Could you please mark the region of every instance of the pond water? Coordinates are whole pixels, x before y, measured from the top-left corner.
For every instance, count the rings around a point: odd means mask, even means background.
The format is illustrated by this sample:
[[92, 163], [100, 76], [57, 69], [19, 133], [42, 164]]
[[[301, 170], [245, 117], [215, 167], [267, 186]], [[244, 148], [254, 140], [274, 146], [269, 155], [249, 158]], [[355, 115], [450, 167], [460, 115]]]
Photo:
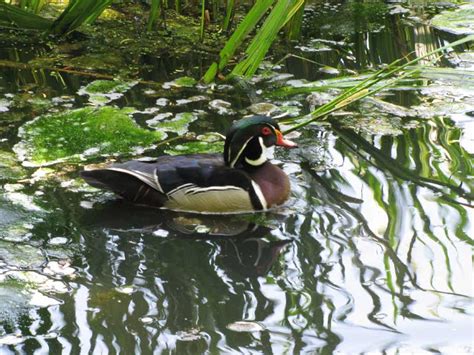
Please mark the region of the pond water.
[[[474, 48], [462, 47], [424, 70], [420, 75], [334, 116], [330, 121], [311, 125], [292, 138], [299, 143], [299, 149], [274, 152], [277, 161], [291, 177], [292, 195], [288, 205], [267, 213], [239, 216], [204, 216], [141, 208], [119, 201], [109, 194], [87, 187], [77, 174], [87, 164], [193, 150], [221, 149], [208, 135], [196, 144], [191, 138], [174, 140], [175, 134], [224, 132], [233, 120], [251, 112], [271, 111], [282, 120], [308, 112], [345, 85], [340, 77], [388, 62], [413, 52], [422, 54], [456, 38], [451, 32], [430, 27], [425, 20], [428, 7], [360, 3], [317, 3], [305, 13], [304, 38], [277, 67], [266, 63], [250, 85], [203, 87], [189, 80], [170, 82], [188, 72], [191, 76], [201, 71], [197, 60], [167, 62], [168, 67], [142, 73], [145, 80], [163, 78], [164, 88], [147, 83], [130, 83], [105, 95], [92, 93], [90, 77], [49, 71], [0, 67], [0, 353], [206, 353], [454, 353], [473, 353], [474, 317], [472, 265], [474, 179]], [[78, 108], [101, 105], [135, 108], [132, 118], [143, 128], [164, 132], [171, 142], [152, 149], [134, 149], [106, 159], [93, 154], [97, 149], [71, 157], [57, 146], [59, 164], [38, 163], [22, 144], [34, 141], [30, 136], [51, 134], [44, 125], [30, 132], [34, 118]], [[3, 43], [0, 58], [25, 63], [45, 52]], [[302, 90], [313, 80], [324, 80], [324, 88], [311, 94]]]

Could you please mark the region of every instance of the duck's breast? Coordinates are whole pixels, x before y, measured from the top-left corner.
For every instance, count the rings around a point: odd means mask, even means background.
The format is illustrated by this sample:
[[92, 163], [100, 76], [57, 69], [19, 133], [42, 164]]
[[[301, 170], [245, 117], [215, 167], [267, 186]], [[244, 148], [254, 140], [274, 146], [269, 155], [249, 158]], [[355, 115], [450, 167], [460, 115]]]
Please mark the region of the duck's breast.
[[251, 177], [259, 186], [267, 203], [267, 208], [282, 204], [289, 198], [290, 190], [290, 184], [288, 176], [278, 167], [267, 161], [264, 165], [250, 174]]

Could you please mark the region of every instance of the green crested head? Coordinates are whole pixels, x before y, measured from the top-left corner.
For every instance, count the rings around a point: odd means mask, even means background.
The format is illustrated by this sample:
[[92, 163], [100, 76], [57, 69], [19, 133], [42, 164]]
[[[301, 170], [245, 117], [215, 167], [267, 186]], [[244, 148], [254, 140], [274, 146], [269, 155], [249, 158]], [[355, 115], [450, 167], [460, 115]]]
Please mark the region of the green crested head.
[[277, 122], [270, 117], [262, 116], [252, 116], [235, 122], [227, 133], [224, 149], [224, 156], [225, 164], [230, 167], [234, 167], [259, 166], [263, 164], [267, 161], [266, 152], [266, 148], [276, 145], [287, 147], [296, 147], [295, 143], [284, 139]]

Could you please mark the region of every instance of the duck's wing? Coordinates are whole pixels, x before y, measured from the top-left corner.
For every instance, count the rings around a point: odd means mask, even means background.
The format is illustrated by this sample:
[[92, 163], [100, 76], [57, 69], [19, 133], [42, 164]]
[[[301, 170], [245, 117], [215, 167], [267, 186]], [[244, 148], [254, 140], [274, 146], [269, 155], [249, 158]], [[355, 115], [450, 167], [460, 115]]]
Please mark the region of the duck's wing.
[[100, 188], [109, 190], [135, 203], [168, 208], [192, 211], [213, 212], [247, 211], [267, 208], [258, 185], [243, 171], [225, 167], [221, 155], [205, 154], [207, 155], [191, 155], [168, 157], [161, 157], [153, 161], [132, 161], [121, 164], [115, 164], [107, 168], [85, 171], [80, 174], [91, 185]]
[[161, 207], [168, 199], [166, 195], [152, 182], [151, 176], [133, 170], [129, 170], [125, 168], [110, 166], [112, 167], [102, 169], [86, 170], [81, 172], [82, 178], [89, 184], [94, 187], [111, 191], [127, 200], [139, 204]]

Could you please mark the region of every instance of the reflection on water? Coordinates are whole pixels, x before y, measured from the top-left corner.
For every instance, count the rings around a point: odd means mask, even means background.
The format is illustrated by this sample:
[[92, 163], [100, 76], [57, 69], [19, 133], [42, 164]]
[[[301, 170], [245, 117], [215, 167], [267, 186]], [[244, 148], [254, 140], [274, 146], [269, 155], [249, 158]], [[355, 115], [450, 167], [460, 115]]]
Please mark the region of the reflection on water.
[[[199, 216], [140, 208], [111, 200], [108, 195], [75, 189], [66, 184], [37, 182], [26, 188], [27, 195], [41, 197], [44, 203], [27, 213], [34, 219], [25, 224], [26, 213], [14, 209], [21, 195], [0, 167], [0, 227], [9, 230], [10, 240], [1, 239], [0, 268], [0, 275], [11, 272], [14, 264], [8, 261], [17, 249], [23, 254], [22, 262], [40, 271], [49, 260], [66, 260], [76, 271], [73, 276], [52, 275], [53, 279], [66, 282], [72, 291], [53, 295], [60, 305], [29, 307], [27, 294], [14, 288], [19, 286], [0, 278], [0, 352], [103, 353], [228, 353], [333, 353], [446, 351], [452, 353], [472, 353], [473, 312], [472, 251], [474, 229], [472, 153], [467, 147], [466, 131], [473, 119], [466, 110], [455, 117], [405, 120], [400, 134], [390, 135], [361, 133], [338, 126], [337, 122], [306, 129], [299, 138], [300, 148], [277, 156], [291, 176], [293, 193], [290, 205], [280, 210], [248, 216]], [[440, 45], [441, 40], [426, 26], [403, 26], [391, 17], [393, 23], [378, 33], [355, 33], [355, 68], [387, 62], [415, 50], [420, 54]], [[0, 83], [12, 91], [28, 82], [43, 88], [54, 87], [54, 95], [75, 93], [82, 79], [72, 77], [62, 88], [51, 76], [29, 77], [26, 72], [4, 71]], [[34, 110], [24, 109], [29, 112], [17, 120], [0, 125], [1, 149], [12, 146], [19, 122], [35, 115]], [[265, 330], [254, 332], [235, 332], [227, 326], [241, 320], [259, 323]], [[403, 105], [421, 100], [415, 91], [395, 94], [389, 99]], [[310, 66], [289, 69], [311, 80]], [[318, 58], [333, 67], [337, 54]], [[125, 100], [139, 101], [138, 94]], [[24, 239], [11, 237], [15, 232]]]
[[[294, 204], [281, 214], [223, 217], [194, 216], [137, 208], [121, 203], [111, 203], [85, 210], [70, 202], [67, 206], [81, 237], [74, 242], [81, 250], [74, 255], [73, 265], [80, 274], [69, 283], [74, 292], [61, 297], [63, 304], [34, 312], [33, 320], [2, 327], [5, 333], [19, 332], [28, 339], [19, 347], [29, 352], [39, 348], [108, 351], [115, 348], [128, 353], [154, 349], [158, 352], [174, 349], [179, 353], [224, 352], [242, 349], [258, 352], [306, 352], [325, 351], [361, 352], [373, 349], [405, 349], [433, 348], [456, 350], [468, 349], [471, 329], [472, 303], [471, 256], [472, 210], [463, 205], [462, 195], [473, 194], [468, 173], [455, 163], [464, 153], [462, 147], [451, 143], [448, 148], [436, 137], [455, 136], [458, 129], [426, 124], [396, 137], [372, 137], [370, 142], [350, 131], [333, 133], [310, 130], [304, 134], [329, 140], [328, 158], [339, 166], [320, 172], [313, 169], [310, 162], [302, 163], [301, 172], [292, 177], [295, 188]], [[239, 320], [258, 321], [266, 330], [255, 333], [235, 333], [226, 326]], [[76, 201], [74, 194], [68, 193], [65, 200]], [[366, 155], [370, 148], [381, 153]], [[375, 338], [373, 343], [367, 344], [366, 338]]]

